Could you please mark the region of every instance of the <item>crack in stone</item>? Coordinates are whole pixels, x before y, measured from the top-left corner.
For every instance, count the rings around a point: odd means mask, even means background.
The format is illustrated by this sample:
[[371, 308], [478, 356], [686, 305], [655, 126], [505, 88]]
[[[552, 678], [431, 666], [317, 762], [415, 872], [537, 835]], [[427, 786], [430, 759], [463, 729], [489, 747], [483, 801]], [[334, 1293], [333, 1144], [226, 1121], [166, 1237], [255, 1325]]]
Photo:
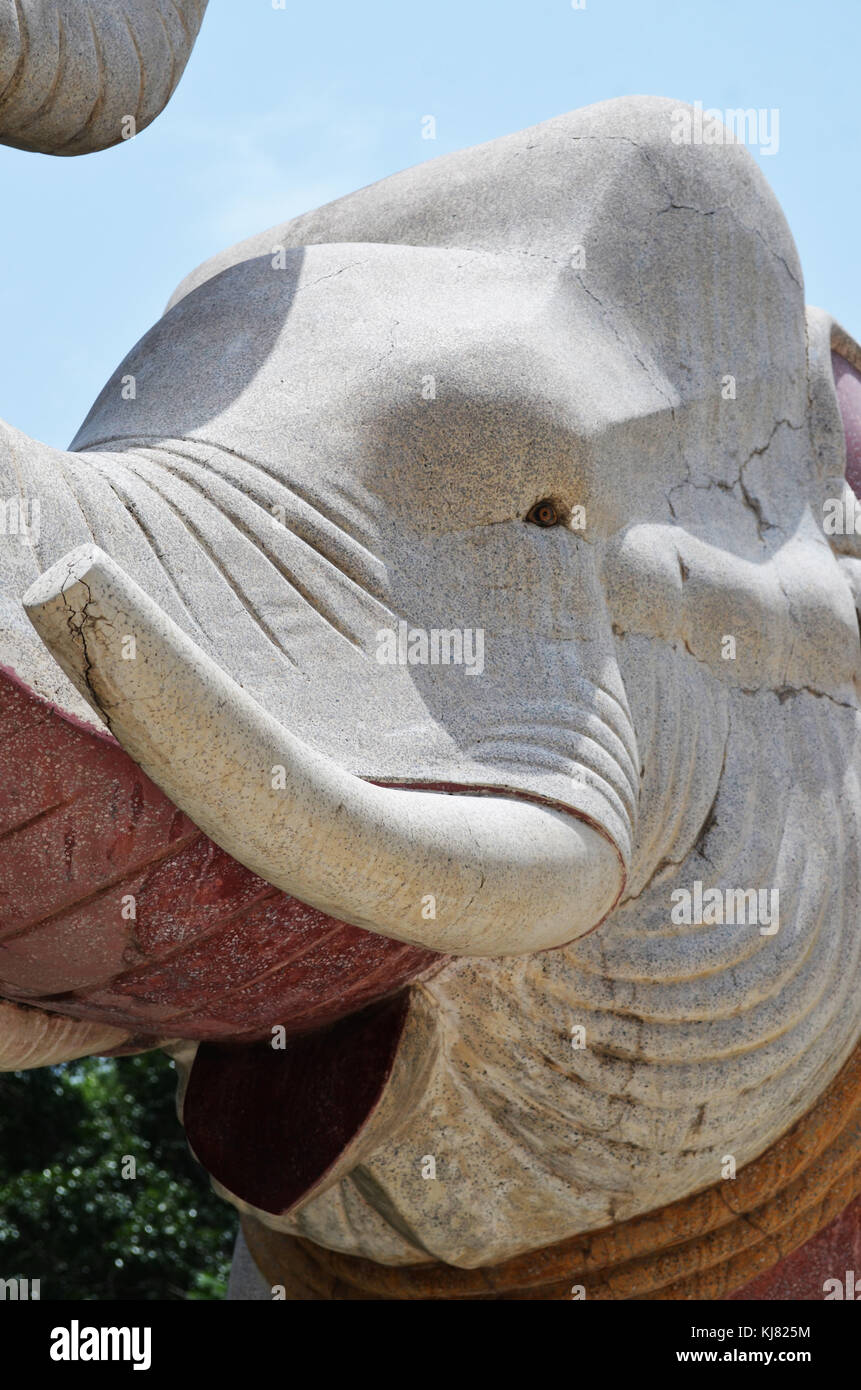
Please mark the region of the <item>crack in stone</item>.
[[754, 448], [740, 466], [738, 476], [736, 480], [746, 504], [755, 515], [757, 523], [757, 529], [760, 540], [764, 539], [762, 530], [781, 530], [776, 524], [769, 521], [763, 513], [760, 500], [750, 493], [744, 479], [745, 470], [754, 458], [764, 455], [771, 445], [778, 430], [782, 425], [794, 431], [798, 431], [804, 429], [804, 424], [796, 424], [785, 418], [780, 418], [775, 423], [765, 444]]
[[699, 491], [708, 491], [715, 488], [732, 495], [737, 486], [743, 503], [752, 513], [756, 521], [758, 539], [765, 541], [764, 531], [776, 531], [784, 535], [783, 529], [778, 523], [771, 521], [765, 516], [760, 499], [751, 493], [745, 481], [744, 472], [753, 459], [766, 453], [780, 427], [784, 426], [796, 432], [805, 428], [804, 424], [796, 424], [785, 418], [781, 418], [774, 425], [767, 440], [763, 445], [754, 447], [741, 464], [736, 479], [729, 483], [722, 479], [710, 479], [705, 484], [693, 481], [689, 464], [685, 458], [687, 477], [681, 482], [671, 487], [666, 495], [667, 504], [673, 520], [679, 520], [672, 500], [673, 495], [687, 487]]
[[[79, 624], [75, 624], [75, 609], [66, 597], [67, 591], [65, 585], [61, 590], [61, 598], [67, 613], [67, 624], [72, 640], [79, 640], [83, 653], [84, 663], [81, 675], [94, 705], [103, 718], [109, 730], [113, 733], [110, 717], [106, 711], [90, 677], [94, 667], [87, 644], [86, 625], [89, 620], [95, 628], [97, 620], [89, 615], [89, 608], [93, 601], [92, 592], [84, 579], [78, 577], [77, 581], [85, 591], [87, 596], [80, 614]], [[73, 571], [70, 564], [66, 578], [71, 580]]]
[[624, 338], [613, 320], [611, 315], [598, 295], [593, 292], [586, 284], [582, 276], [582, 272], [577, 271], [576, 278], [580, 286], [588, 296], [599, 306], [606, 321], [619, 342], [630, 352], [634, 359], [642, 369], [651, 383], [667, 403], [674, 425], [675, 423], [675, 408], [672, 398], [647, 364], [639, 355], [632, 344]]
[[[793, 686], [787, 684], [780, 686], [763, 685], [756, 687], [748, 687], [732, 682], [726, 682], [729, 691], [750, 695], [772, 694], [776, 696], [781, 704], [790, 698], [803, 694], [808, 694], [813, 697], [828, 700], [833, 704], [841, 708], [845, 708], [857, 714], [861, 714], [861, 705], [854, 704], [841, 700], [825, 691], [807, 685]], [[624, 629], [615, 621], [612, 625], [612, 631], [617, 638], [622, 639], [629, 637], [653, 641], [657, 640], [667, 642], [675, 651], [680, 640], [688, 656], [699, 665], [704, 667], [712, 676], [716, 676], [719, 669], [697, 655], [690, 647], [684, 637], [677, 639], [665, 635], [638, 629]], [[665, 861], [670, 864], [676, 861]]]
[[312, 287], [328, 279], [335, 278], [348, 270], [365, 264], [365, 262], [353, 262], [341, 267], [337, 270], [328, 273], [318, 277], [309, 283], [308, 288]]
[[664, 171], [659, 168], [649, 150], [631, 137], [625, 136], [595, 135], [569, 136], [572, 141], [587, 140], [617, 141], [627, 143], [637, 149], [656, 176], [668, 201], [667, 207], [656, 210], [656, 215], [662, 215], [667, 212], [677, 210], [688, 210], [704, 217], [714, 216], [717, 212], [726, 211], [731, 215], [740, 227], [758, 237], [769, 253], [782, 264], [790, 278], [799, 290], [803, 291], [803, 283], [793, 271], [784, 257], [771, 246], [760, 229], [745, 222], [731, 204], [722, 204], [715, 208], [704, 210], [694, 206], [675, 202]]

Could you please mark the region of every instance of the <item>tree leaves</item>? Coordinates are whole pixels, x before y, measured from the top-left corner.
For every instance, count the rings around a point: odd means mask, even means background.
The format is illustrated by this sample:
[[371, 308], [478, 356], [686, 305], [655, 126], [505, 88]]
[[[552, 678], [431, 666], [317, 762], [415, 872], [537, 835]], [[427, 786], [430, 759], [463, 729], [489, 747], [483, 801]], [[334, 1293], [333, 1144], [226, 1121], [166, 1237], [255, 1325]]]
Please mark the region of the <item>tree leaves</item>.
[[0, 1277], [40, 1279], [43, 1300], [223, 1299], [236, 1224], [234, 1211], [212, 1193], [207, 1176], [191, 1157], [175, 1112], [173, 1063], [159, 1052], [114, 1059], [92, 1058], [42, 1070], [0, 1075]]

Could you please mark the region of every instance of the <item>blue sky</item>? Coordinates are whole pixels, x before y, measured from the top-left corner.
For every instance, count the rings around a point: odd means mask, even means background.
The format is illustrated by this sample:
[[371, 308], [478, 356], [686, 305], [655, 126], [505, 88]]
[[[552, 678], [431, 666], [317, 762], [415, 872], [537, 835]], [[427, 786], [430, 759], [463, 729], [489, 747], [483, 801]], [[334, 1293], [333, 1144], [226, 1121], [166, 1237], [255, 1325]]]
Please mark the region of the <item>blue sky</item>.
[[[779, 110], [779, 151], [757, 156], [788, 217], [799, 247], [809, 301], [828, 309], [861, 339], [861, 289], [857, 272], [859, 229], [858, 64], [861, 53], [861, 6], [833, 0], [720, 0], [586, 0], [586, 9], [573, 9], [570, 0], [435, 0], [431, 3], [335, 0], [273, 8], [272, 0], [211, 0], [200, 38], [174, 100], [154, 125], [122, 147], [84, 158], [57, 159], [0, 148], [2, 272], [0, 276], [0, 415], [36, 437], [66, 446], [111, 370], [160, 313], [175, 284], [200, 261], [234, 241], [421, 160], [512, 132], [575, 107], [619, 95], [648, 92], [720, 108], [753, 107]], [[436, 140], [422, 139], [422, 116], [436, 117]]]

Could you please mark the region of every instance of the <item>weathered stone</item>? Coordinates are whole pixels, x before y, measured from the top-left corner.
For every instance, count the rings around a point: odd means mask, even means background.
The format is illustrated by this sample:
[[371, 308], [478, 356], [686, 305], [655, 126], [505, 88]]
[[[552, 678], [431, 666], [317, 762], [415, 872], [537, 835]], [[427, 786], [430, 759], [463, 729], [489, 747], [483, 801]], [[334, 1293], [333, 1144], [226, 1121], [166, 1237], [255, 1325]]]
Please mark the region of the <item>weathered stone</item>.
[[[859, 1041], [859, 626], [861, 535], [822, 519], [851, 513], [860, 349], [825, 313], [805, 310], [798, 256], [778, 205], [748, 153], [735, 142], [681, 145], [670, 138], [677, 102], [637, 97], [605, 103], [404, 173], [244, 243], [197, 270], [107, 384], [67, 453], [1, 429], [0, 480], [9, 497], [40, 500], [40, 526], [27, 545], [3, 547], [2, 658], [34, 692], [92, 723], [95, 708], [136, 763], [226, 852], [284, 892], [370, 932], [461, 956], [412, 986], [391, 1091], [372, 1103], [337, 1163], [327, 1151], [298, 1199], [290, 1183], [244, 1182], [233, 1153], [223, 1160], [235, 1203], [273, 1228], [385, 1264], [483, 1266], [674, 1203], [749, 1165], [813, 1108]], [[213, 1133], [198, 1083], [218, 1070], [208, 1050], [187, 1093]], [[241, 1064], [223, 1064], [224, 1096], [243, 1097]], [[187, 1077], [194, 1048], [177, 1051]]]

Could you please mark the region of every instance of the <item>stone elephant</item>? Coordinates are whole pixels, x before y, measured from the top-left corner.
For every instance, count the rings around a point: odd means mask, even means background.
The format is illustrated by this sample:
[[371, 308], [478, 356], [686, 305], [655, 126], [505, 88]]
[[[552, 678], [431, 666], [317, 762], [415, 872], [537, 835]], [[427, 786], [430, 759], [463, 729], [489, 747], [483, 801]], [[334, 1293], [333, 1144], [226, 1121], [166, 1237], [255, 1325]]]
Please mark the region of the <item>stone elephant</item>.
[[[243, 1216], [259, 1296], [277, 1285], [294, 1298], [726, 1297], [857, 1223], [859, 1062], [859, 615], [861, 603], [861, 349], [832, 318], [805, 305], [799, 258], [777, 202], [747, 151], [726, 132], [707, 143], [676, 142], [678, 102], [642, 97], [609, 101], [396, 175], [235, 247], [196, 270], [110, 379], [66, 452], [0, 425], [2, 499], [0, 893], [0, 1063], [7, 1068], [165, 1045], [180, 1065], [180, 1110], [193, 1150]], [[0, 98], [1, 138], [27, 149], [77, 154], [118, 142], [133, 88], [139, 127], [158, 113], [178, 80], [205, 5], [114, 3], [81, 71], [45, 84], [53, 21], [42, 7]], [[154, 15], [152, 45], [119, 46]], [[87, 113], [93, 70], [112, 87]], [[26, 29], [27, 6], [12, 6], [0, 23]]]

